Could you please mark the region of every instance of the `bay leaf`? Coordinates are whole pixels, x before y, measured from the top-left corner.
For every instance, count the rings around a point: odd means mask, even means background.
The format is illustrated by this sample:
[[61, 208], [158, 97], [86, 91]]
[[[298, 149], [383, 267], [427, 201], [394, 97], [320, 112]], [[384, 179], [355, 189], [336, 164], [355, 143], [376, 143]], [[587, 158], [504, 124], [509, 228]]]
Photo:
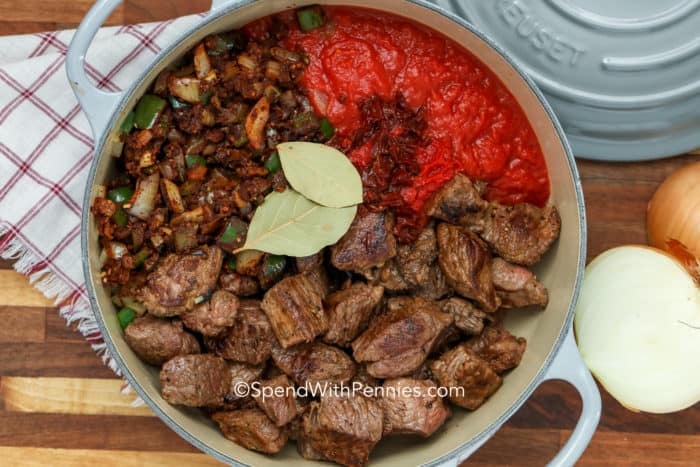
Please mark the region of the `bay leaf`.
[[362, 182], [359, 174], [349, 159], [341, 151], [326, 145], [307, 142], [288, 142], [277, 145], [277, 149], [285, 177], [293, 188], [307, 198], [321, 205], [328, 207], [340, 208], [359, 204], [363, 202]]
[[326, 246], [336, 243], [348, 230], [356, 214], [357, 206], [338, 208], [330, 208], [316, 204], [290, 188], [282, 192], [272, 192], [257, 209], [249, 226], [246, 242], [237, 252], [253, 249], [273, 254], [299, 257], [308, 256], [316, 253]]

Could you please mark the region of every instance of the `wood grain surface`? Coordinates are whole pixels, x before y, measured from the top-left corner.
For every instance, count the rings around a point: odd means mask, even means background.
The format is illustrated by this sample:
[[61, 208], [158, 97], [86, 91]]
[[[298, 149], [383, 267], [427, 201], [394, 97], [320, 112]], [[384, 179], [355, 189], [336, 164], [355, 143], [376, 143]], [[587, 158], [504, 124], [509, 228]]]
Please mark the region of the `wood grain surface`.
[[[0, 429], [0, 465], [17, 466], [143, 466], [206, 466], [219, 464], [196, 450], [169, 429], [145, 407], [131, 407], [132, 396], [120, 394], [121, 384], [74, 329], [67, 328], [54, 307], [5, 261], [0, 261]], [[624, 409], [602, 389], [603, 413], [599, 428], [580, 462], [581, 466], [629, 466], [698, 465], [700, 456], [700, 407], [694, 407], [672, 415], [635, 414]], [[588, 249], [589, 259], [606, 249], [621, 244], [645, 242], [645, 209], [650, 196], [661, 181], [675, 169], [691, 161], [700, 159], [700, 155], [687, 155], [656, 162], [619, 164], [579, 161], [587, 206], [589, 237]], [[541, 386], [517, 414], [480, 450], [466, 462], [466, 466], [544, 465], [565, 442], [574, 426], [580, 411], [580, 400], [575, 390], [564, 382], [548, 382]], [[16, 34], [76, 26], [92, 2], [88, 0], [0, 0], [0, 34]], [[110, 24], [153, 21], [206, 10], [209, 2], [205, 0], [127, 0], [109, 19]]]

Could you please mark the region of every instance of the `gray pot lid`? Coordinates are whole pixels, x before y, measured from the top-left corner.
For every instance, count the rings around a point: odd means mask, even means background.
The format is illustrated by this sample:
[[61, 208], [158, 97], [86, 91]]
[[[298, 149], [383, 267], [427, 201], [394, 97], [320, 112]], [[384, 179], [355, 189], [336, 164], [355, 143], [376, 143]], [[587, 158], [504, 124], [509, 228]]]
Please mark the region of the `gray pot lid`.
[[436, 4], [465, 18], [503, 47], [539, 85], [560, 119], [576, 155], [585, 158], [613, 161], [649, 160], [683, 153], [700, 147], [700, 0], [431, 0]]

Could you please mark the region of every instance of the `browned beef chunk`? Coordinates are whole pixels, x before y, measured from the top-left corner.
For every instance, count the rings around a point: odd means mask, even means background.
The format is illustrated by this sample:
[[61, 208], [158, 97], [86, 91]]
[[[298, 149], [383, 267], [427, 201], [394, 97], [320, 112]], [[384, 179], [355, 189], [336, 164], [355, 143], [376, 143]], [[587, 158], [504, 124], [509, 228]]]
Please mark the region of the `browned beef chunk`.
[[228, 378], [230, 382], [230, 386], [224, 400], [225, 402], [224, 407], [228, 407], [231, 403], [237, 403], [240, 405], [241, 400], [250, 397], [250, 394], [244, 397], [239, 389], [246, 386], [250, 387], [252, 383], [259, 380], [262, 376], [264, 369], [264, 365], [257, 365], [257, 366], [234, 362], [227, 362], [228, 372]]
[[[378, 284], [384, 287], [387, 291], [394, 292], [404, 292], [409, 291], [411, 287], [401, 273], [395, 258], [386, 262], [384, 266], [379, 269], [374, 275]], [[374, 279], [374, 277], [370, 277], [370, 279]]]
[[407, 378], [398, 378], [385, 381], [382, 386], [383, 390], [378, 401], [383, 411], [383, 434], [416, 434], [426, 437], [431, 436], [451, 416], [451, 410], [437, 394], [437, 384], [430, 379], [422, 380]]
[[499, 306], [499, 300], [496, 295], [491, 276], [491, 254], [486, 244], [473, 233], [465, 228], [443, 223], [438, 226], [437, 233], [439, 248], [439, 263], [448, 284], [464, 297], [474, 299], [487, 311], [495, 311]]
[[285, 425], [297, 416], [297, 406], [295, 400], [294, 385], [285, 374], [269, 380], [261, 381], [259, 390], [259, 394], [254, 395], [255, 400], [258, 405], [275, 424], [280, 427]]
[[417, 298], [402, 297], [389, 300], [387, 311], [373, 320], [368, 329], [352, 343], [353, 355], [357, 362], [367, 362], [367, 370], [370, 375], [379, 378], [389, 378], [407, 375], [416, 370], [426, 359], [433, 348], [434, 344], [453, 321], [450, 315], [441, 311], [433, 301]]
[[430, 369], [430, 365], [432, 364], [432, 360], [426, 360], [420, 367], [411, 374], [407, 376], [408, 378], [422, 380], [431, 379], [435, 380]]
[[382, 418], [382, 410], [378, 403], [370, 399], [359, 396], [327, 396], [321, 398], [321, 402], [313, 402], [309, 411], [304, 417], [303, 424], [303, 439], [315, 453], [319, 453], [324, 458], [345, 466], [354, 467], [365, 466], [368, 462], [370, 452], [381, 438], [383, 429]]
[[485, 321], [490, 322], [491, 316], [479, 309], [469, 301], [456, 297], [452, 297], [441, 302], [440, 305], [442, 310], [452, 315], [454, 319], [455, 326], [461, 331], [469, 335], [479, 335], [483, 331]]
[[397, 251], [396, 261], [399, 272], [407, 283], [413, 287], [421, 286], [427, 283], [430, 279], [430, 272], [431, 266], [437, 258], [437, 244], [435, 232], [433, 226], [430, 225], [423, 229], [417, 239], [412, 244], [402, 244], [398, 246]]
[[222, 432], [226, 438], [248, 449], [269, 454], [273, 454], [282, 450], [288, 441], [288, 434], [285, 428], [278, 427], [270, 420], [264, 412], [256, 408], [242, 410], [219, 412], [212, 415], [212, 419], [217, 422]]
[[511, 206], [503, 206], [493, 203], [489, 208], [478, 223], [472, 227], [491, 247], [497, 255], [510, 262], [528, 266], [537, 263], [558, 237], [560, 232], [561, 220], [557, 210], [554, 206], [548, 206], [541, 208], [525, 203], [518, 204]]
[[209, 354], [196, 354], [198, 355], [176, 356], [164, 364], [160, 373], [161, 394], [168, 403], [193, 407], [212, 406], [217, 406], [223, 403], [224, 399], [230, 388], [229, 370], [224, 360], [220, 357]]
[[297, 272], [302, 273], [307, 273], [315, 271], [318, 267], [323, 267], [323, 262], [325, 250], [323, 250], [315, 254], [305, 257], [299, 257], [295, 258], [296, 268], [297, 266]]
[[450, 324], [435, 341], [431, 349], [430, 355], [440, 355], [454, 346], [456, 342], [460, 341], [463, 336], [462, 332], [453, 324]]
[[355, 383], [359, 383], [363, 387], [374, 388], [380, 386], [380, 381], [372, 376], [368, 373], [365, 365], [359, 365], [357, 371], [357, 372], [351, 381], [350, 386]]
[[517, 308], [535, 305], [545, 307], [548, 302], [548, 293], [543, 284], [539, 282], [534, 274], [524, 267], [509, 263], [501, 258], [494, 258], [492, 265], [492, 278], [497, 294], [501, 299], [501, 308]]
[[205, 339], [205, 344], [209, 350], [226, 359], [254, 365], [259, 365], [265, 362], [271, 356], [272, 347], [277, 343], [269, 320], [261, 308], [258, 300], [245, 299], [240, 301], [238, 313], [232, 326], [228, 328], [221, 335]]
[[214, 288], [222, 265], [223, 255], [220, 249], [216, 247], [203, 246], [186, 254], [171, 254], [164, 258], [154, 271], [149, 275], [145, 285], [141, 290], [141, 299], [150, 313], [156, 316], [172, 316], [181, 314], [188, 310], [192, 309], [197, 302], [203, 300]]
[[526, 340], [523, 338], [517, 338], [512, 335], [506, 330], [493, 327], [488, 327], [481, 335], [466, 342], [465, 346], [472, 350], [482, 359], [487, 362], [492, 369], [499, 374], [518, 365], [526, 348]]
[[325, 250], [310, 256], [297, 258], [296, 259], [296, 265], [298, 273], [304, 273], [307, 277], [316, 287], [317, 292], [324, 298], [330, 293], [331, 285], [326, 269], [323, 262], [325, 253]]
[[430, 199], [426, 205], [426, 212], [431, 216], [444, 221], [455, 224], [459, 224], [463, 223], [465, 217], [476, 214], [484, 210], [489, 204], [482, 198], [478, 189], [469, 178], [462, 174], [457, 174], [448, 182]]
[[453, 388], [462, 388], [462, 390], [453, 390], [449, 397], [450, 401], [456, 405], [467, 409], [474, 410], [483, 404], [487, 398], [493, 394], [500, 386], [502, 381], [499, 375], [482, 359], [472, 350], [463, 344], [452, 349], [433, 362], [431, 366], [431, 371], [442, 387]]
[[303, 344], [285, 349], [274, 347], [272, 355], [274, 362], [284, 373], [290, 377], [300, 386], [313, 386], [319, 383], [332, 383], [336, 384], [347, 383], [356, 372], [356, 365], [349, 356], [340, 349], [317, 342]]
[[286, 348], [299, 343], [310, 342], [317, 336], [325, 332], [328, 326], [322, 303], [322, 298], [316, 286], [303, 274], [298, 274], [284, 279], [267, 291], [262, 302], [262, 308], [267, 315], [277, 338], [282, 346]]
[[348, 288], [331, 294], [326, 300], [325, 309], [329, 324], [328, 330], [323, 339], [326, 343], [347, 347], [358, 334], [366, 329], [370, 318], [381, 301], [383, 294], [383, 287], [376, 287], [361, 283], [356, 283]]
[[374, 267], [381, 266], [388, 260], [396, 255], [396, 241], [392, 232], [393, 226], [393, 218], [383, 212], [369, 212], [361, 208], [348, 231], [331, 250], [331, 262], [337, 269], [345, 271], [352, 271], [361, 273]]
[[162, 319], [147, 315], [133, 321], [124, 331], [126, 341], [129, 346], [144, 362], [154, 365], [160, 365], [178, 355], [196, 354], [200, 352], [199, 344], [194, 336], [184, 331], [182, 322]]
[[435, 300], [441, 299], [453, 293], [453, 291], [447, 283], [445, 275], [436, 261], [430, 269], [427, 283], [423, 284], [415, 289], [413, 292], [414, 296]]
[[227, 327], [232, 326], [238, 310], [239, 302], [236, 296], [228, 292], [221, 290], [217, 290], [212, 295], [210, 300], [195, 306], [192, 310], [185, 312], [182, 316], [184, 324], [189, 328], [206, 336], [214, 336], [219, 334], [224, 331]]
[[220, 288], [234, 294], [238, 297], [249, 297], [258, 293], [260, 289], [259, 283], [255, 278], [238, 274], [234, 272], [222, 274], [219, 279], [219, 284]]

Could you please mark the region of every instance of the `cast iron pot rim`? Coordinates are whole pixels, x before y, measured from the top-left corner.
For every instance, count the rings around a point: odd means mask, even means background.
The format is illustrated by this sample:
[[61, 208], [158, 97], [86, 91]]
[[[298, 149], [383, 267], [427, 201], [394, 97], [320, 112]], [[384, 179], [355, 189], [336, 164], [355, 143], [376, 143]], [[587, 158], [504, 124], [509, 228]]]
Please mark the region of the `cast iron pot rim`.
[[[257, 0], [242, 0], [231, 4], [203, 18], [201, 22], [182, 33], [175, 41], [156, 56], [149, 69], [144, 70], [129, 89], [124, 91], [121, 103], [112, 115], [110, 122], [101, 135], [95, 135], [96, 143], [83, 202], [81, 233], [81, 256], [89, 301], [108, 351], [117, 364], [121, 373], [139, 396], [167, 425], [181, 437], [200, 450], [227, 464], [244, 467], [248, 466], [210, 447], [187, 431], [160, 409], [157, 403], [146, 394], [125, 363], [113, 342], [105, 325], [90, 277], [90, 265], [88, 255], [88, 229], [92, 190], [100, 157], [108, 157], [102, 154], [107, 137], [116, 123], [116, 118], [124, 109], [129, 98], [134, 94], [135, 90], [145, 79], [151, 68], [169, 60], [174, 49], [190, 35], [214, 21], [240, 8], [255, 2]], [[527, 76], [505, 50], [470, 23], [436, 5], [420, 0], [404, 0], [442, 15], [471, 32], [497, 52], [518, 74], [535, 95], [547, 114], [564, 148], [575, 187], [580, 226], [580, 237], [578, 268], [571, 303], [562, 329], [539, 371], [522, 394], [492, 423], [480, 433], [460, 446], [423, 465], [436, 466], [458, 457], [463, 452], [473, 445], [479, 445], [493, 435], [525, 402], [539, 385], [558, 352], [572, 324], [574, 311], [578, 299], [585, 264], [587, 237], [585, 207], [580, 178], [572, 151], [562, 127], [552, 109], [533, 80]]]

